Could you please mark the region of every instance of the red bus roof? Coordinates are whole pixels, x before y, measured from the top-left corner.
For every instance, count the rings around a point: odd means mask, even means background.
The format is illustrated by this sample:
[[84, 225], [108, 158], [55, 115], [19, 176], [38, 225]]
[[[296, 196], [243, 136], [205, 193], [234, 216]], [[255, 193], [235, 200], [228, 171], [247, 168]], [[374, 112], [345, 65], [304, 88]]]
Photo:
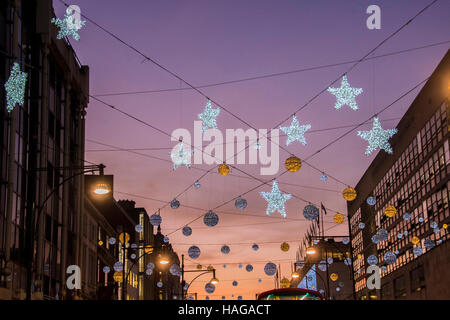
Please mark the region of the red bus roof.
[[259, 300], [261, 297], [266, 296], [272, 294], [289, 293], [293, 294], [304, 293], [308, 293], [313, 294], [318, 296], [322, 299], [324, 299], [322, 295], [317, 291], [301, 288], [283, 288], [279, 289], [275, 289], [263, 292], [259, 294], [257, 299]]

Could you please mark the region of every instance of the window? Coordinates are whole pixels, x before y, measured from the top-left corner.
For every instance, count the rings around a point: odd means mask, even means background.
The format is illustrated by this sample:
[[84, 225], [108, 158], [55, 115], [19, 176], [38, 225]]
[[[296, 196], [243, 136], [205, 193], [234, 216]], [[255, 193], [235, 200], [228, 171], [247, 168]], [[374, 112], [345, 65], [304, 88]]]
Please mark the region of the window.
[[414, 291], [419, 291], [425, 288], [425, 279], [424, 268], [422, 264], [414, 269], [410, 272], [411, 289], [412, 293]]
[[404, 275], [400, 277], [399, 277], [394, 280], [394, 291], [395, 299], [404, 299], [404, 298], [406, 295], [406, 280]]

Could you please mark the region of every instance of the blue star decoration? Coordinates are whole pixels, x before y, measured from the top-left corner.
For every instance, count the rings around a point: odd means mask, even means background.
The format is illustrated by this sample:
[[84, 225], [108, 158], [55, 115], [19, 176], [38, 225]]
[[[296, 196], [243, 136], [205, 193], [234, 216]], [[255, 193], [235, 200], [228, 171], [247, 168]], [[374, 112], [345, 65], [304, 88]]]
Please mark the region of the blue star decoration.
[[211, 106], [211, 102], [212, 101], [208, 100], [204, 112], [200, 114], [198, 114], [198, 118], [203, 121], [202, 122], [202, 130], [204, 133], [207, 129], [211, 128], [215, 129], [217, 128], [216, 119], [220, 111], [220, 108], [214, 109]]
[[295, 115], [294, 115], [290, 126], [288, 127], [280, 127], [281, 130], [286, 134], [287, 134], [288, 138], [286, 142], [286, 146], [287, 146], [292, 142], [296, 141], [296, 140], [300, 142], [304, 145], [306, 145], [306, 140], [304, 136], [304, 133], [311, 128], [310, 124], [300, 126], [298, 121]]
[[59, 32], [57, 36], [57, 39], [61, 39], [63, 38], [71, 35], [74, 39], [78, 41], [80, 38], [78, 31], [79, 30], [86, 24], [86, 21], [82, 21], [76, 22], [71, 12], [71, 10], [67, 9], [63, 19], [55, 18], [51, 19], [51, 23], [53, 23], [59, 28]]
[[347, 105], [354, 110], [358, 110], [358, 106], [357, 106], [355, 98], [364, 91], [362, 88], [352, 88], [349, 84], [345, 75], [344, 75], [342, 79], [340, 88], [333, 88], [329, 87], [327, 91], [336, 96], [337, 102], [336, 100], [335, 109], [337, 110], [341, 108], [342, 106]]
[[9, 79], [5, 84], [7, 104], [7, 108], [8, 112], [11, 112], [17, 104], [22, 105], [24, 104], [24, 99], [26, 82], [27, 78], [27, 73], [21, 71], [19, 65], [16, 61], [11, 70]]
[[368, 141], [369, 144], [366, 150], [365, 154], [368, 155], [378, 148], [379, 148], [390, 154], [394, 153], [388, 141], [393, 135], [397, 133], [398, 129], [390, 129], [384, 130], [381, 126], [379, 119], [376, 116], [373, 121], [373, 128], [369, 131], [358, 131], [358, 135], [363, 139]]
[[179, 166], [184, 165], [188, 168], [190, 168], [191, 157], [194, 152], [193, 151], [189, 152], [185, 151], [183, 147], [183, 143], [181, 143], [180, 142], [178, 151], [169, 153], [174, 164], [173, 166], [173, 170], [176, 170]]
[[260, 194], [268, 203], [267, 209], [266, 210], [266, 214], [269, 215], [274, 212], [277, 211], [285, 218], [286, 217], [285, 206], [285, 202], [290, 199], [291, 199], [292, 195], [290, 194], [283, 194], [279, 189], [278, 184], [276, 180], [274, 180], [271, 192], [260, 192]]

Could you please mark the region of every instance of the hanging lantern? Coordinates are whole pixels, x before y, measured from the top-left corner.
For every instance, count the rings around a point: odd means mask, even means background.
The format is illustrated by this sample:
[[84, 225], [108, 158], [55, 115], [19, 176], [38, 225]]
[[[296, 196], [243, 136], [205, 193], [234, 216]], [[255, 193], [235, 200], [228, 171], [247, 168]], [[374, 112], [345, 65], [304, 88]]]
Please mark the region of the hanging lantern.
[[285, 252], [289, 251], [290, 246], [289, 245], [287, 242], [283, 242], [280, 247], [283, 252]]
[[337, 281], [338, 279], [338, 274], [334, 273], [333, 272], [330, 276], [330, 279], [333, 281]]
[[285, 167], [287, 171], [292, 172], [296, 172], [300, 170], [302, 164], [300, 159], [299, 158], [295, 156], [291, 156], [285, 160]]
[[210, 226], [208, 227], [212, 227], [216, 225], [217, 225], [219, 219], [217, 215], [217, 214], [213, 213], [215, 212], [209, 211], [210, 212], [206, 213], [203, 220], [205, 225]]
[[171, 201], [170, 205], [172, 209], [176, 209], [179, 208], [180, 204], [181, 203], [177, 200], [175, 199]]
[[229, 174], [230, 170], [230, 168], [227, 164], [223, 163], [224, 164], [219, 165], [218, 169], [218, 173], [221, 175], [225, 176]]
[[235, 203], [235, 207], [240, 210], [242, 210], [246, 208], [247, 207], [247, 203], [246, 199], [239, 197], [240, 198], [236, 199]]
[[115, 272], [113, 276], [114, 281], [120, 283], [123, 281], [123, 273], [121, 272]]
[[414, 236], [411, 240], [412, 244], [417, 245], [420, 241], [420, 239], [416, 236]]
[[290, 280], [284, 277], [281, 281], [280, 284], [281, 288], [289, 288], [290, 286]]
[[343, 192], [343, 196], [346, 201], [352, 201], [357, 198], [357, 193], [355, 189], [350, 187], [347, 187]]
[[337, 215], [334, 215], [333, 219], [336, 224], [342, 224], [344, 222], [345, 218], [343, 214], [339, 213], [335, 214]]
[[385, 215], [390, 218], [394, 217], [397, 213], [397, 209], [393, 206], [390, 205], [386, 207], [384, 211]]

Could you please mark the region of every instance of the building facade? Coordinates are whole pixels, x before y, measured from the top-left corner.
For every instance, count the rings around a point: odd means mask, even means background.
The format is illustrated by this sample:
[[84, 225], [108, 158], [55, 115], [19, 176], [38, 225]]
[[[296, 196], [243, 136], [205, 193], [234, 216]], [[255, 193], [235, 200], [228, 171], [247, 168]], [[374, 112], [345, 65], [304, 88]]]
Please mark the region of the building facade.
[[[51, 0], [5, 0], [0, 2], [0, 82], [2, 86], [0, 92], [0, 140], [1, 146], [0, 169], [1, 178], [0, 195], [0, 299], [60, 299], [65, 293], [66, 265], [79, 265], [79, 233], [81, 213], [83, 205], [83, 191], [82, 176], [78, 174], [72, 179], [67, 179], [78, 173], [84, 165], [84, 121], [89, 94], [89, 68], [81, 65], [67, 40], [56, 39], [57, 29], [50, 21], [55, 16]], [[3, 84], [7, 81], [14, 63], [18, 63], [22, 72], [27, 72], [24, 106], [17, 105], [10, 113], [6, 107], [6, 95]]]
[[[449, 125], [450, 107], [449, 103], [450, 83], [450, 53], [448, 51], [397, 126], [398, 133], [389, 141], [395, 153], [390, 155], [380, 151], [355, 188], [358, 195], [354, 201], [348, 203], [348, 212], [350, 224], [355, 287], [359, 299], [450, 299], [450, 257], [449, 232], [446, 225], [450, 223], [449, 202], [450, 155], [449, 150]], [[366, 260], [371, 256], [376, 257], [380, 268], [381, 288], [369, 290], [367, 286], [367, 269], [370, 263]], [[385, 213], [387, 206], [394, 206], [397, 214], [389, 218]], [[375, 235], [381, 230], [387, 234], [387, 238], [379, 238]], [[371, 206], [366, 200], [372, 196], [377, 202]], [[392, 253], [397, 258], [392, 260]], [[365, 225], [362, 229], [360, 223]]]

